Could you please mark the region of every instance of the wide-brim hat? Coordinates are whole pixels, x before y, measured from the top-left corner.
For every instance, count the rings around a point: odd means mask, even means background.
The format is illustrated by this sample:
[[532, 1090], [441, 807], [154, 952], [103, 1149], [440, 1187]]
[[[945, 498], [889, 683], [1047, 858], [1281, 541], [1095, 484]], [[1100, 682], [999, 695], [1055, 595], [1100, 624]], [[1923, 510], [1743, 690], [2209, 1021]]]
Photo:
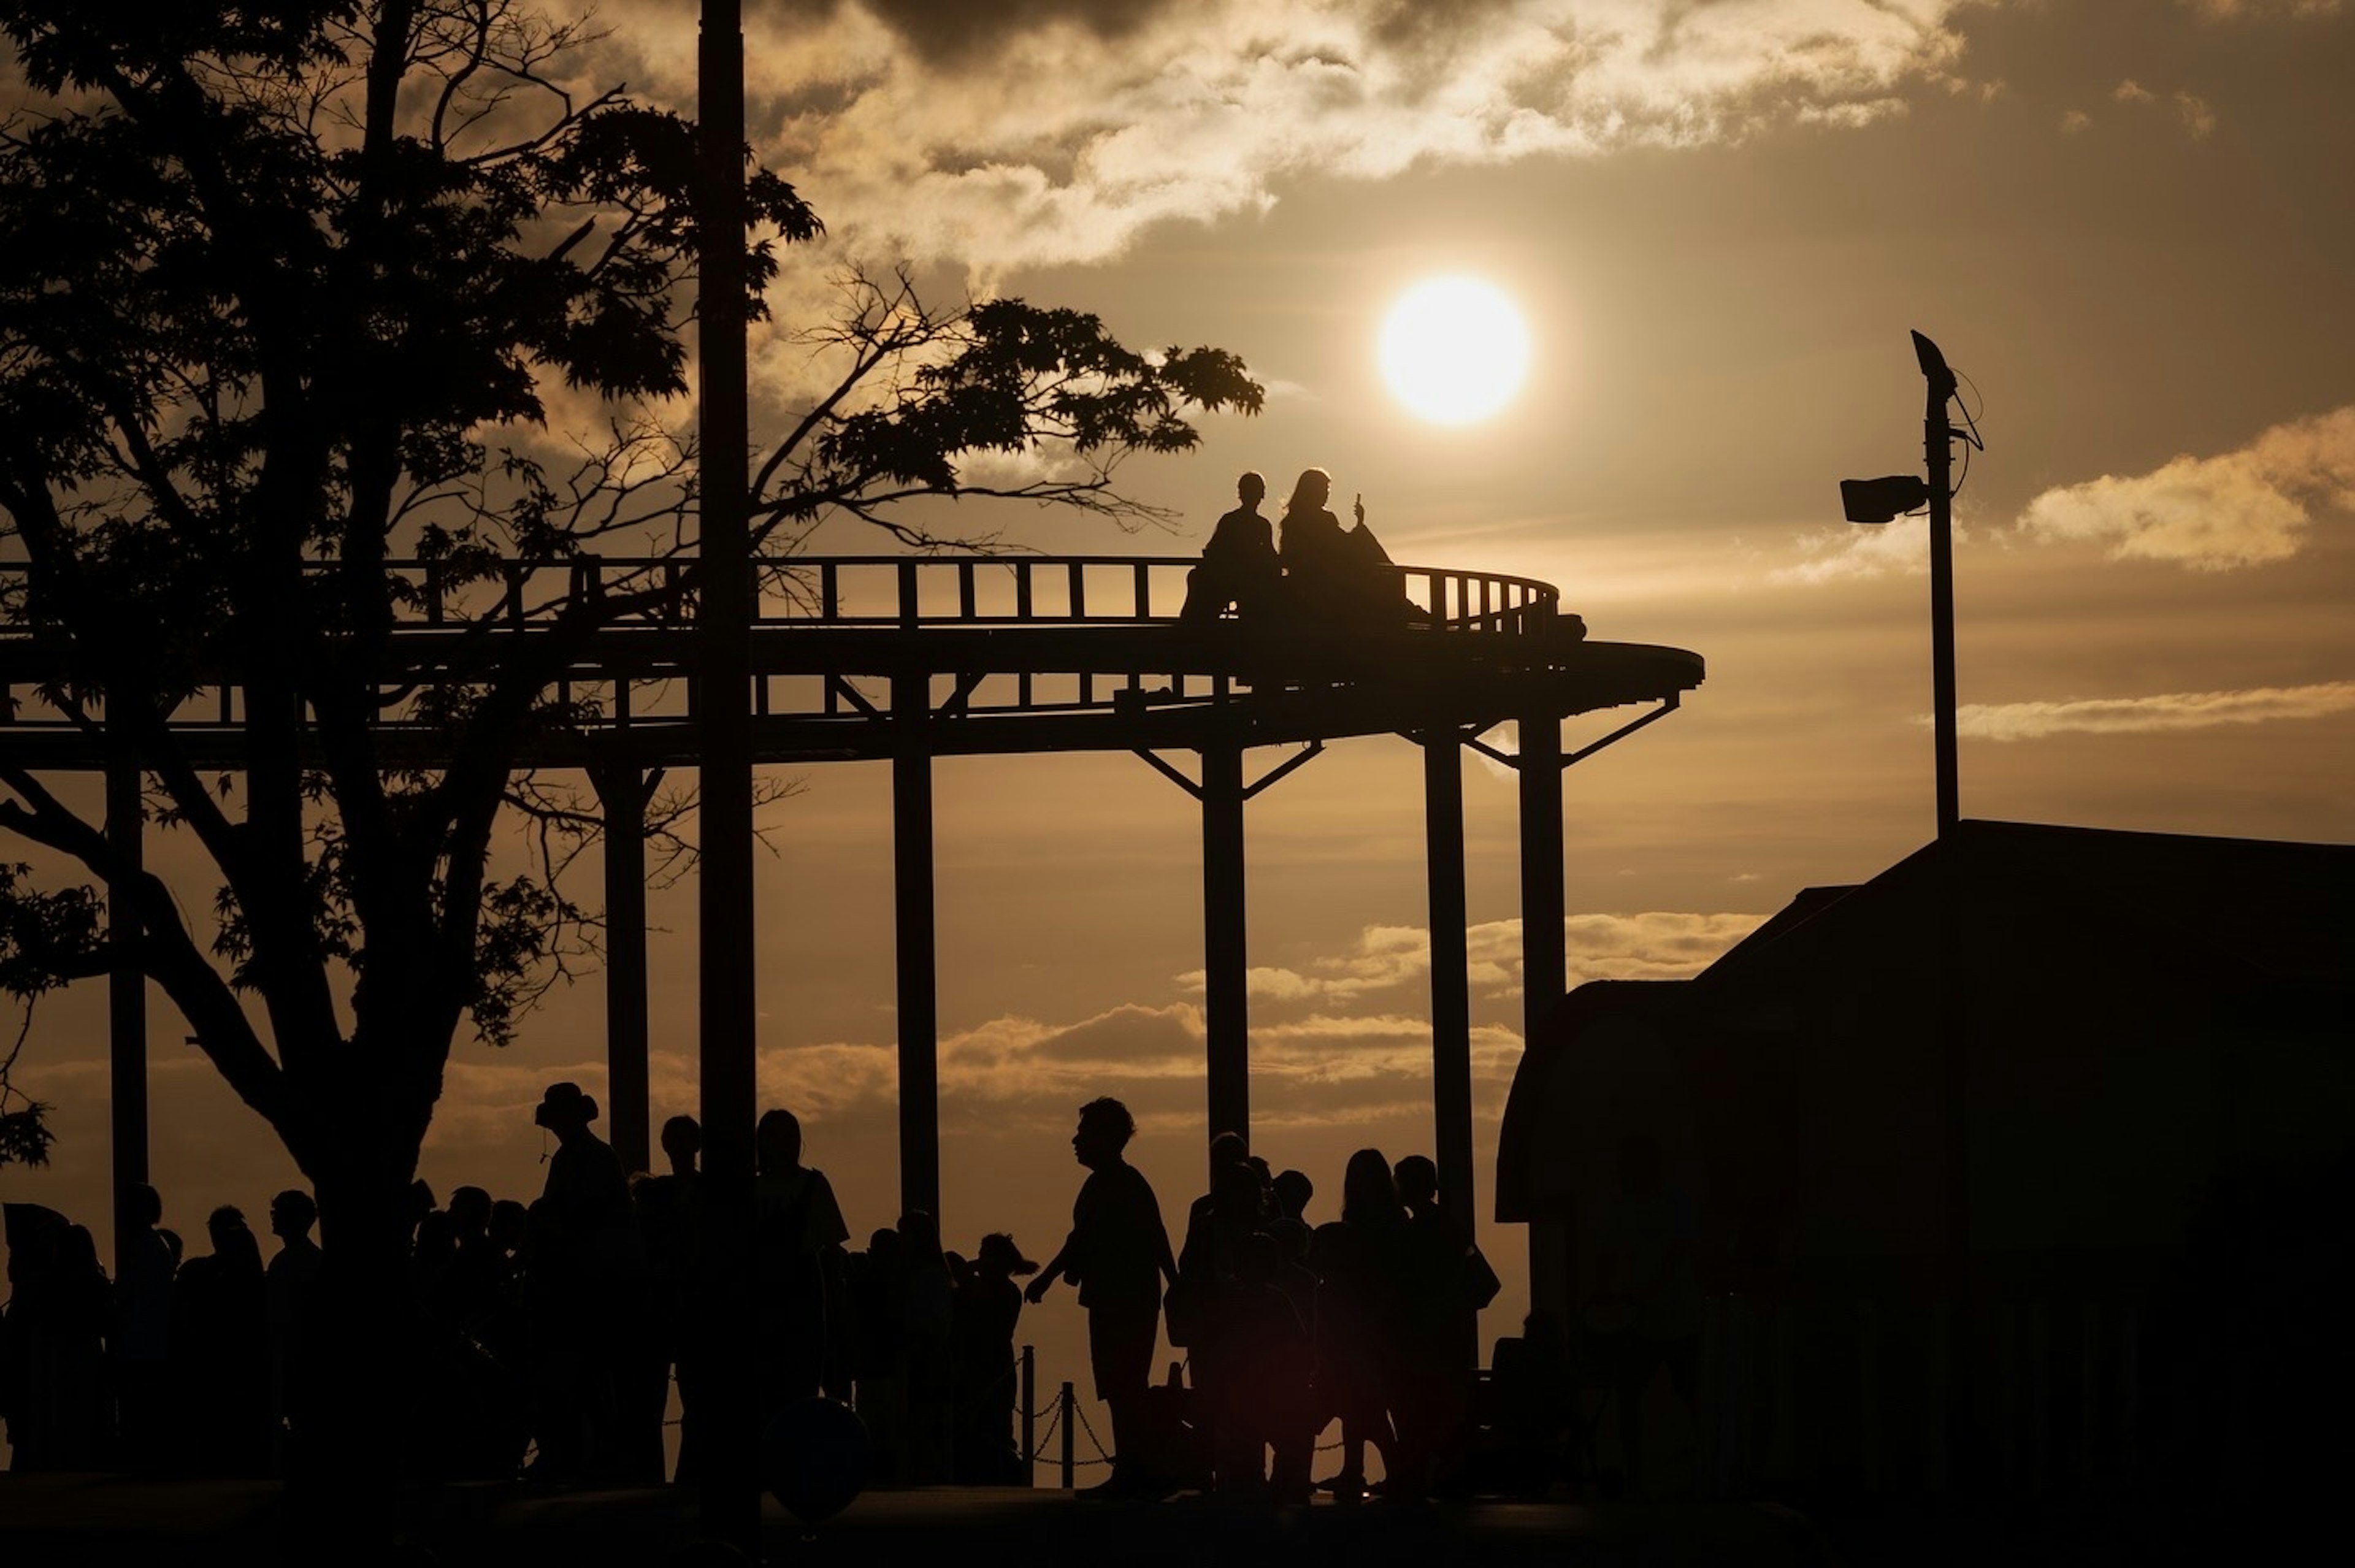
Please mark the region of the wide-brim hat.
[[535, 1113], [535, 1124], [543, 1126], [586, 1124], [598, 1118], [598, 1103], [572, 1082], [558, 1082], [548, 1086]]

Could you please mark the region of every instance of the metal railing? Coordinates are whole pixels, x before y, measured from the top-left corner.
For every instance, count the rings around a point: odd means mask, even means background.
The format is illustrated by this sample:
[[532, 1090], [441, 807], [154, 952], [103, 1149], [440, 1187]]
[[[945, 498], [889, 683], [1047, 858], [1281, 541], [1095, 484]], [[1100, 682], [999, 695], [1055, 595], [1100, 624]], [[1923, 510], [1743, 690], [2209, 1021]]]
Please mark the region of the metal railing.
[[[943, 626], [1135, 625], [1177, 622], [1197, 557], [903, 555], [791, 558], [761, 565], [755, 615], [762, 628], [812, 625], [919, 628]], [[473, 568], [441, 560], [394, 559], [384, 561], [399, 629], [434, 629], [498, 624], [527, 630], [584, 601], [604, 602], [615, 626], [683, 626], [693, 623], [698, 597], [693, 557], [581, 557], [545, 561], [510, 560]], [[1510, 634], [1530, 629], [1531, 617], [1554, 609], [1558, 592], [1546, 582], [1504, 573], [1408, 565], [1392, 567], [1403, 599], [1419, 613], [1408, 624], [1430, 631]], [[9, 608], [24, 603], [31, 578], [26, 562], [0, 563], [0, 638], [29, 635], [30, 627]], [[340, 569], [324, 561], [314, 570], [323, 575]]]

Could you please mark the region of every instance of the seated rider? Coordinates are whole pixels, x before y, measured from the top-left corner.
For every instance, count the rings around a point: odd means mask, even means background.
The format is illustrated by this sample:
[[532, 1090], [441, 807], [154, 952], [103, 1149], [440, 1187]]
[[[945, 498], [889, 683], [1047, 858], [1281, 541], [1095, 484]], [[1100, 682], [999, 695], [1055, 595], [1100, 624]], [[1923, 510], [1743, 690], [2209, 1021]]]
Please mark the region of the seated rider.
[[1263, 475], [1246, 471], [1236, 483], [1240, 506], [1220, 517], [1203, 551], [1202, 563], [1188, 574], [1188, 596], [1179, 619], [1186, 624], [1201, 624], [1218, 620], [1231, 603], [1240, 618], [1263, 613], [1273, 605], [1282, 574], [1270, 522], [1257, 511], [1267, 489]]
[[1330, 475], [1318, 467], [1303, 472], [1286, 506], [1282, 524], [1282, 557], [1286, 597], [1296, 614], [1353, 623], [1411, 613], [1388, 554], [1367, 526], [1361, 496], [1353, 507], [1356, 527], [1346, 530], [1326, 505], [1330, 496]]

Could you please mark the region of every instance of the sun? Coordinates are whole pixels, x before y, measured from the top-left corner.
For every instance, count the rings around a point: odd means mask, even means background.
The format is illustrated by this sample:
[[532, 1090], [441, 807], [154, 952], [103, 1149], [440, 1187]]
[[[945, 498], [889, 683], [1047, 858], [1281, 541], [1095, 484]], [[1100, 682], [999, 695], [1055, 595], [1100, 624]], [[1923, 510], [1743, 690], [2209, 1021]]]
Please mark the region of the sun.
[[1392, 305], [1383, 325], [1380, 345], [1380, 368], [1391, 390], [1412, 412], [1436, 423], [1457, 425], [1484, 421], [1502, 410], [1520, 389], [1529, 367], [1531, 345], [1526, 323], [1512, 301], [1495, 286], [1469, 276], [1444, 276], [1417, 283]]

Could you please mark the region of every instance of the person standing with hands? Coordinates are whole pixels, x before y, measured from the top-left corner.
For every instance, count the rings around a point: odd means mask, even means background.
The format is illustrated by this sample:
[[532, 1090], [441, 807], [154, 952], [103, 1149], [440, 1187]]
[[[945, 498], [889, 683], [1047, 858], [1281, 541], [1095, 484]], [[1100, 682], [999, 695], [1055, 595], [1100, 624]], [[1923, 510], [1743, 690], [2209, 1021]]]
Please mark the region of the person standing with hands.
[[1027, 1289], [1025, 1298], [1036, 1306], [1059, 1277], [1079, 1286], [1079, 1303], [1088, 1313], [1091, 1360], [1098, 1396], [1110, 1406], [1115, 1461], [1110, 1479], [1086, 1494], [1104, 1498], [1150, 1496], [1158, 1488], [1143, 1451], [1143, 1407], [1158, 1334], [1162, 1285], [1177, 1280], [1177, 1265], [1156, 1196], [1145, 1176], [1125, 1161], [1123, 1152], [1135, 1133], [1134, 1118], [1120, 1100], [1101, 1098], [1082, 1105], [1071, 1144], [1077, 1162], [1090, 1171], [1074, 1203], [1072, 1228], [1064, 1244]]

